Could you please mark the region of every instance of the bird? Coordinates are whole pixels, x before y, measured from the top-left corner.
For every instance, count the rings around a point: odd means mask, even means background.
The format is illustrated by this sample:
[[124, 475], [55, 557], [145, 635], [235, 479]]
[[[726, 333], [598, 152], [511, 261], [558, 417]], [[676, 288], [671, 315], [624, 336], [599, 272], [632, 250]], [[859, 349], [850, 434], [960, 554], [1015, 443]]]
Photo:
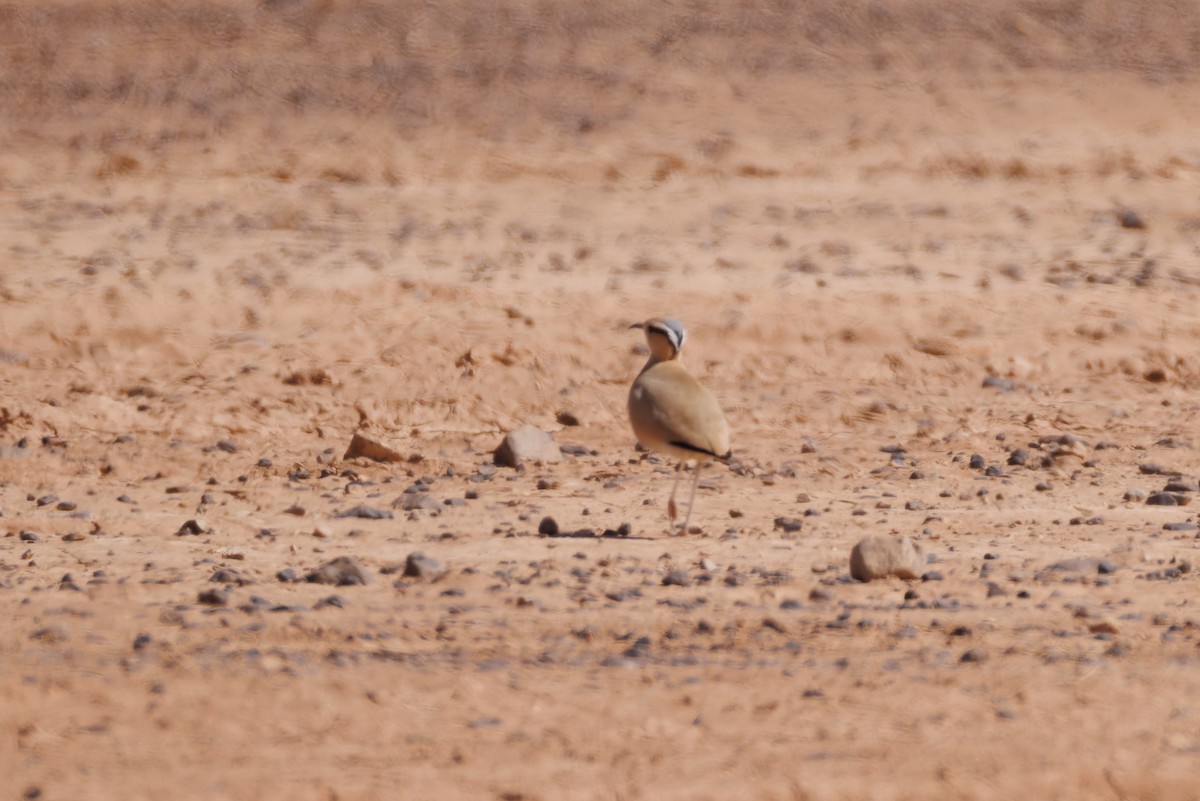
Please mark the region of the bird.
[[682, 322], [668, 318], [652, 318], [629, 327], [644, 330], [649, 352], [649, 358], [631, 385], [628, 398], [628, 410], [631, 426], [638, 441], [648, 449], [677, 458], [676, 474], [667, 508], [669, 525], [673, 531], [677, 514], [675, 499], [681, 470], [688, 461], [695, 461], [694, 476], [687, 513], [681, 531], [687, 534], [701, 468], [708, 461], [728, 461], [732, 456], [728, 423], [716, 399], [685, 367], [680, 357], [687, 334]]

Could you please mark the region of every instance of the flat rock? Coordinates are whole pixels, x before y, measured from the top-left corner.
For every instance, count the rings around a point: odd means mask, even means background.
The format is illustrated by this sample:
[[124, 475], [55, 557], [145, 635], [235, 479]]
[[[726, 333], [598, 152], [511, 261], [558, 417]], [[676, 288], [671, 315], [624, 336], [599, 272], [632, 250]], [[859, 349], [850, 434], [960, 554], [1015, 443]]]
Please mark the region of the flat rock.
[[368, 583], [370, 579], [369, 572], [353, 557], [342, 556], [334, 559], [309, 572], [304, 576], [304, 580], [310, 583], [329, 584], [339, 586], [364, 585]]
[[527, 461], [540, 462], [561, 462], [562, 454], [551, 435], [532, 426], [525, 426], [505, 435], [503, 440], [493, 453], [493, 461], [498, 466], [515, 467]]
[[407, 460], [405, 456], [386, 442], [378, 434], [365, 433], [360, 431], [354, 434], [342, 459], [348, 459], [356, 457], [363, 457], [379, 462], [390, 463], [403, 462]]
[[1049, 572], [1064, 572], [1089, 574], [1093, 573], [1100, 574], [1109, 574], [1117, 571], [1117, 566], [1111, 560], [1088, 557], [1078, 557], [1056, 562], [1048, 566], [1044, 571]]
[[853, 578], [864, 582], [891, 576], [912, 580], [918, 579], [922, 575], [926, 563], [926, 559], [919, 546], [908, 537], [895, 537], [880, 535], [869, 535], [858, 542], [853, 548], [850, 555], [850, 573]]
[[394, 508], [399, 508], [405, 511], [414, 511], [419, 510], [433, 512], [440, 512], [443, 505], [438, 500], [427, 493], [405, 493], [398, 497], [392, 504]]

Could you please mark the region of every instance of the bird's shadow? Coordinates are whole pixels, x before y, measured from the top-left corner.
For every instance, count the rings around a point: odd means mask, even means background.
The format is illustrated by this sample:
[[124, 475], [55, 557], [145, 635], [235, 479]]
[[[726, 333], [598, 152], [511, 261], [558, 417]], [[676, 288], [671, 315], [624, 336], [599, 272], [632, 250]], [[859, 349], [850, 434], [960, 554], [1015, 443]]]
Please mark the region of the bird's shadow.
[[573, 531], [561, 531], [552, 535], [547, 535], [547, 538], [556, 539], [593, 539], [643, 541], [650, 541], [657, 538], [647, 536], [623, 535], [611, 529], [598, 533], [593, 529], [584, 528]]

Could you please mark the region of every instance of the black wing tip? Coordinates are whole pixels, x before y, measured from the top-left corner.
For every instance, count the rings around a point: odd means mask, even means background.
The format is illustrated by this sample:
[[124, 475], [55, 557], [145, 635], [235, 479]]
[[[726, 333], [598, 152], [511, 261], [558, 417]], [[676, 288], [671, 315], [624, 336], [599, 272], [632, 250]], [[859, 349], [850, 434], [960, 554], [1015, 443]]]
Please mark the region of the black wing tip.
[[716, 460], [723, 462], [728, 462], [732, 457], [732, 450], [728, 450], [724, 455], [718, 454], [709, 449], [701, 447], [682, 441], [671, 441], [667, 444], [686, 450], [700, 454], [706, 455]]

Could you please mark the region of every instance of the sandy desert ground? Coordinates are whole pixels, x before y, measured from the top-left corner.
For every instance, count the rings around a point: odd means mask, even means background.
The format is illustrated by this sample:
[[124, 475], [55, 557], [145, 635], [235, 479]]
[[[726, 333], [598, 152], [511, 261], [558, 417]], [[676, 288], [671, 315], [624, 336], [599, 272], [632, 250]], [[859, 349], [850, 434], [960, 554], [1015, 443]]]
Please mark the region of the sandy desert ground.
[[[1200, 304], [1200, 10], [1183, 2], [1135, 11], [1105, 0], [664, 4], [350, 2], [315, 0], [193, 4], [17, 1], [0, 7], [0, 745], [0, 799], [139, 799], [1200, 799], [1200, 617], [1196, 597]], [[624, 403], [646, 349], [632, 321], [670, 314], [689, 325], [686, 363], [719, 397], [733, 428], [734, 462], [706, 471], [689, 535], [667, 536], [665, 513], [672, 463], [636, 450]], [[848, 552], [866, 534], [914, 537], [931, 559], [922, 581], [851, 581]], [[491, 454], [506, 431], [529, 424], [553, 433], [563, 461], [496, 469]], [[395, 448], [398, 463], [344, 456], [359, 428]], [[341, 557], [354, 560], [345, 586], [305, 578]], [[404, 575], [413, 552], [441, 563], [444, 573]]]

